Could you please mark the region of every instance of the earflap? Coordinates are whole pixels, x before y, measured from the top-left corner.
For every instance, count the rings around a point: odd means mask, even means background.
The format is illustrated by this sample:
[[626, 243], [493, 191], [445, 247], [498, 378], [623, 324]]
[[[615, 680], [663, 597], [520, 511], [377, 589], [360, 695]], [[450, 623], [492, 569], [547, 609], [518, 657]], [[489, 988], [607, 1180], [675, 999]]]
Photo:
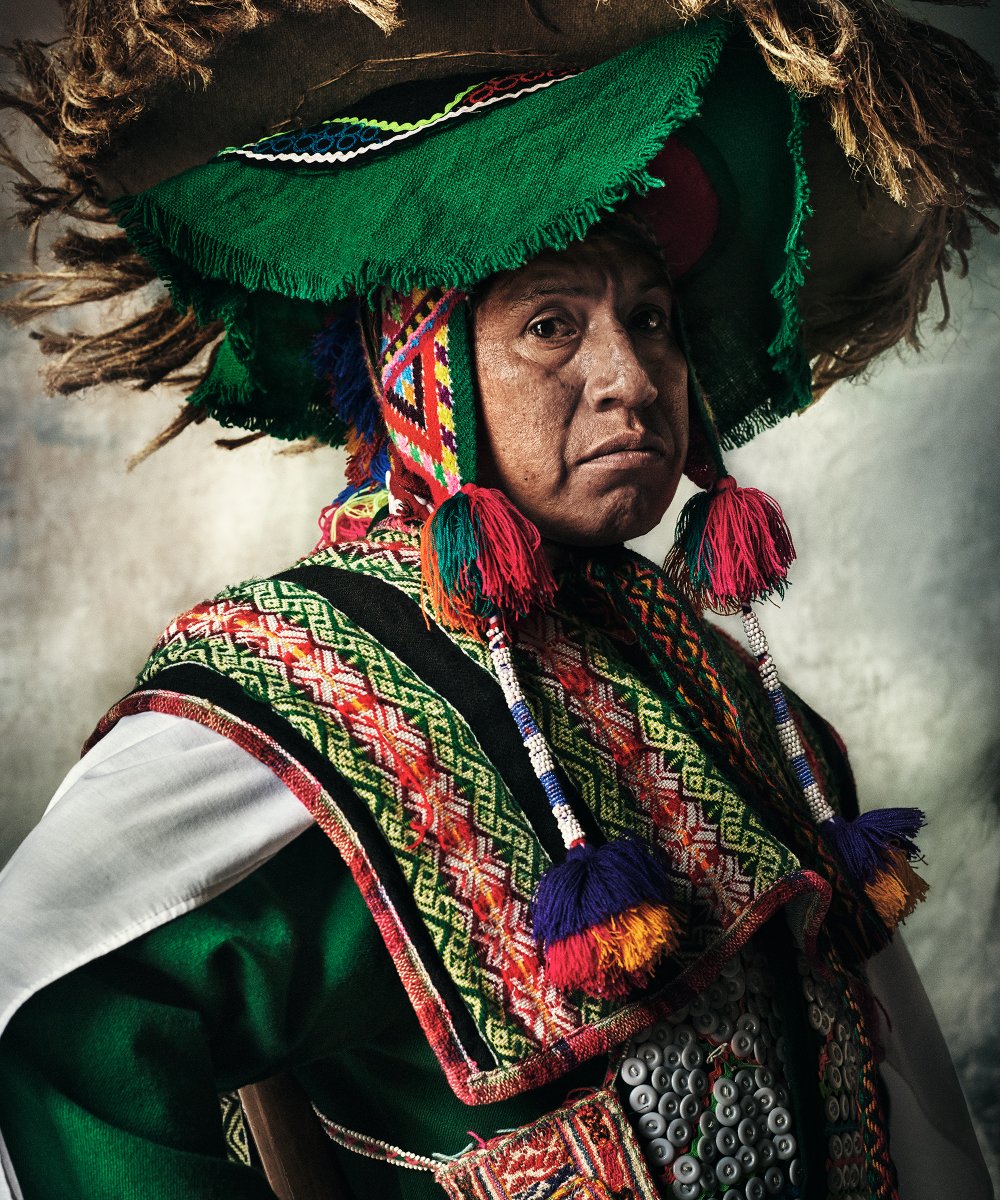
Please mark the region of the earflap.
[[501, 491], [469, 483], [439, 505], [424, 524], [421, 534], [421, 556], [424, 608], [441, 624], [484, 638], [488, 621], [492, 618], [506, 625], [526, 615], [533, 609], [550, 603], [555, 593], [555, 584], [538, 530]]
[[550, 601], [556, 588], [537, 528], [498, 490], [477, 485], [477, 419], [470, 330], [470, 310], [467, 296], [456, 289], [418, 288], [402, 294], [384, 288], [379, 297], [379, 371], [381, 412], [391, 446], [390, 497], [395, 514], [420, 518], [424, 610], [442, 624], [485, 639], [488, 619], [495, 618], [505, 626]]

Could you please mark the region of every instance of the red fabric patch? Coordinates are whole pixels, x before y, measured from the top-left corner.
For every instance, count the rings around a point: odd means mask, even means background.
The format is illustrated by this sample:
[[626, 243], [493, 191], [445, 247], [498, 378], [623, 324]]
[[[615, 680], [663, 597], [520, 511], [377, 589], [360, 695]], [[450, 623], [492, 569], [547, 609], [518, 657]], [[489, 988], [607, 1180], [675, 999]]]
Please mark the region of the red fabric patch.
[[632, 208], [648, 223], [655, 235], [675, 280], [680, 278], [698, 262], [707, 250], [716, 233], [719, 216], [719, 201], [713, 186], [695, 154], [676, 139], [670, 139], [647, 167], [651, 174], [664, 181], [664, 185], [633, 201]]
[[496, 1138], [435, 1173], [438, 1181], [453, 1200], [617, 1200], [658, 1200], [659, 1195], [634, 1134], [613, 1089], [609, 1088], [566, 1106], [517, 1131]]

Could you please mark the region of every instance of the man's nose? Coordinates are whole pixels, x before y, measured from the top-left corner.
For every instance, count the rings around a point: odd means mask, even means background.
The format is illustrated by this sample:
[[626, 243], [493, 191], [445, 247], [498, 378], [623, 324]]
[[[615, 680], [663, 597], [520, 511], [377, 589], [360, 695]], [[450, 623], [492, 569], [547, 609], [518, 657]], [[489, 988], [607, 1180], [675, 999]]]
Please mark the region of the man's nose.
[[637, 409], [647, 407], [656, 399], [657, 390], [648, 372], [636, 352], [636, 348], [627, 330], [620, 326], [594, 333], [588, 355], [588, 370], [585, 392], [586, 399], [594, 408], [606, 408], [618, 405]]

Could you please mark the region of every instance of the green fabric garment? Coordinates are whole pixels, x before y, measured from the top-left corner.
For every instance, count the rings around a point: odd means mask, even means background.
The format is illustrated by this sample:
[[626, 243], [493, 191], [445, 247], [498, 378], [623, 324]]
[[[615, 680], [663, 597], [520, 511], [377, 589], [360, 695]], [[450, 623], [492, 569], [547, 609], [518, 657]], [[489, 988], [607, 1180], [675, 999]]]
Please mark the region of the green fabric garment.
[[[24, 1006], [0, 1042], [0, 1122], [27, 1200], [250, 1200], [270, 1194], [259, 1174], [226, 1161], [217, 1093], [291, 1069], [319, 1109], [336, 1123], [419, 1155], [455, 1154], [468, 1144], [470, 1129], [483, 1136], [526, 1124], [559, 1106], [572, 1089], [601, 1083], [607, 1060], [602, 1051], [548, 1085], [498, 1103], [467, 1106], [451, 1091], [360, 892], [327, 835], [315, 827], [222, 896], [45, 988]], [[543, 688], [543, 658], [558, 645], [563, 666], [573, 664], [564, 624], [591, 650], [591, 672], [616, 694], [622, 717], [641, 712], [652, 744], [664, 743], [692, 810], [684, 825], [704, 835], [727, 782], [695, 772], [702, 755], [693, 739], [670, 722], [674, 709], [687, 720], [729, 703], [707, 656], [720, 659], [743, 721], [720, 751], [735, 772], [742, 747], [754, 746], [762, 762], [734, 782], [727, 837], [738, 838], [748, 861], [766, 857], [771, 825], [784, 831], [820, 869], [838, 873], [790, 794], [784, 795], [768, 701], [758, 689], [744, 695], [751, 669], [724, 640], [698, 639], [678, 603], [656, 588], [657, 569], [623, 550], [596, 555], [563, 583], [568, 613], [535, 643], [517, 648], [526, 690], [569, 777], [581, 788], [581, 814], [598, 813], [617, 830], [626, 791], [599, 762], [600, 730], [571, 723], [575, 702]], [[231, 591], [263, 607], [240, 610], [233, 628], [261, 632], [249, 614], [269, 615], [267, 645], [283, 646], [278, 626], [295, 615], [307, 624], [328, 684], [340, 655], [351, 654], [386, 703], [396, 690], [381, 664], [409, 609], [422, 637], [432, 638], [406, 588], [416, 587], [415, 548], [387, 529], [385, 539], [324, 552], [281, 576]], [[787, 909], [754, 934], [786, 994], [778, 1023], [793, 1052], [789, 1083], [809, 1178], [822, 1178], [826, 1139], [816, 1079], [823, 1052], [809, 1029], [788, 932], [801, 917]], [[431, 1176], [337, 1150], [354, 1198], [426, 1200], [443, 1195]], [[817, 952], [831, 968], [856, 966], [854, 947], [866, 924], [846, 885], [838, 887]], [[166, 692], [172, 670], [178, 686], [225, 678], [194, 661], [168, 662], [181, 630], [201, 629], [205, 613], [180, 616], [154, 657], [161, 660], [152, 694], [179, 700], [196, 692]], [[332, 642], [322, 632], [333, 603], [322, 599], [335, 560], [352, 586], [338, 597], [381, 613], [380, 642], [367, 632], [364, 653], [352, 620], [340, 619]], [[447, 688], [469, 678], [467, 694], [452, 699], [489, 713], [482, 645], [467, 644]], [[829, 794], [851, 799], [846, 763], [817, 718], [802, 714], [819, 760], [829, 758]], [[685, 937], [705, 938], [737, 875], [727, 872]], [[277, 651], [265, 664], [269, 675], [292, 665], [303, 688], [311, 656], [293, 653], [304, 626], [297, 626], [286, 657]], [[392, 801], [392, 780], [368, 789], [342, 754], [338, 769], [357, 797]], [[261, 729], [272, 728], [290, 696], [272, 686], [269, 709], [254, 710]], [[430, 723], [433, 695], [413, 687], [413, 667], [402, 689]], [[249, 702], [253, 662], [240, 643], [239, 698]], [[881, 1113], [866, 1090], [859, 1113], [877, 1132]], [[474, 798], [483, 804], [491, 766], [484, 761]], [[452, 670], [439, 643], [418, 661], [425, 672], [431, 652]], [[505, 708], [496, 718], [523, 752]], [[213, 660], [221, 668], [233, 646], [222, 639]], [[440, 924], [446, 890], [431, 883]], [[396, 587], [365, 573], [374, 560]], [[745, 908], [731, 930], [750, 937]], [[714, 837], [715, 862], [721, 868], [725, 842]], [[698, 729], [707, 737], [718, 722], [704, 719]], [[299, 761], [306, 766], [312, 747], [303, 741]], [[845, 996], [855, 979], [843, 970]], [[213, 620], [232, 612], [221, 602]], [[750, 810], [755, 796], [763, 826]]]
[[[529, 1121], [560, 1102], [572, 1087], [599, 1083], [604, 1063], [590, 1062], [551, 1086], [503, 1104], [468, 1108], [450, 1094], [367, 910], [336, 851], [319, 829], [311, 829], [242, 883], [206, 904], [42, 990], [19, 1011], [0, 1043], [0, 1121], [26, 1200], [256, 1200], [273, 1194], [259, 1173], [226, 1160], [216, 1093], [292, 1068], [322, 1112], [342, 1123], [419, 1153], [456, 1152], [469, 1143], [468, 1129], [484, 1132]], [[389, 1166], [337, 1149], [354, 1196], [390, 1200], [439, 1200], [442, 1193], [429, 1174]]]

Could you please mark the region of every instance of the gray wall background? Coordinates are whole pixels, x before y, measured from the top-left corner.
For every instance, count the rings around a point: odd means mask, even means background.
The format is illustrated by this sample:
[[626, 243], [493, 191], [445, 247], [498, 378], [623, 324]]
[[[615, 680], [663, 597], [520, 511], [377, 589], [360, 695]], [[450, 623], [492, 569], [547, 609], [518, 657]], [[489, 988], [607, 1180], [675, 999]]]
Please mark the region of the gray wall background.
[[[906, 924], [906, 937], [944, 1028], [1000, 1186], [1000, 813], [997, 696], [1000, 615], [997, 379], [1000, 372], [1000, 242], [980, 246], [968, 280], [950, 280], [954, 324], [929, 340], [921, 355], [891, 356], [862, 385], [839, 385], [818, 405], [730, 457], [733, 474], [780, 497], [801, 553], [785, 603], [760, 614], [784, 679], [837, 725], [849, 746], [864, 806], [917, 804], [931, 817], [923, 839], [931, 897]], [[180, 397], [166, 390], [142, 396], [116, 387], [69, 400], [46, 396], [38, 378], [39, 358], [24, 332], [0, 325], [0, 553], [4, 567], [0, 595], [0, 863], [33, 825], [99, 716], [126, 690], [157, 634], [174, 614], [236, 579], [278, 570], [312, 547], [317, 512], [340, 487], [341, 457], [331, 450], [290, 457], [261, 442], [232, 453], [215, 448], [218, 428], [193, 428], [130, 474], [125, 461], [174, 416]], [[951, 28], [1000, 63], [1000, 14], [912, 5], [913, 12]], [[2, 36], [52, 36], [57, 27], [54, 3], [28, 6], [2, 0], [0, 14]], [[0, 266], [24, 269], [23, 238], [6, 219], [0, 232]], [[642, 540], [640, 549], [661, 558], [683, 493], [660, 529]], [[2, 198], [5, 217], [12, 202], [8, 185]]]

